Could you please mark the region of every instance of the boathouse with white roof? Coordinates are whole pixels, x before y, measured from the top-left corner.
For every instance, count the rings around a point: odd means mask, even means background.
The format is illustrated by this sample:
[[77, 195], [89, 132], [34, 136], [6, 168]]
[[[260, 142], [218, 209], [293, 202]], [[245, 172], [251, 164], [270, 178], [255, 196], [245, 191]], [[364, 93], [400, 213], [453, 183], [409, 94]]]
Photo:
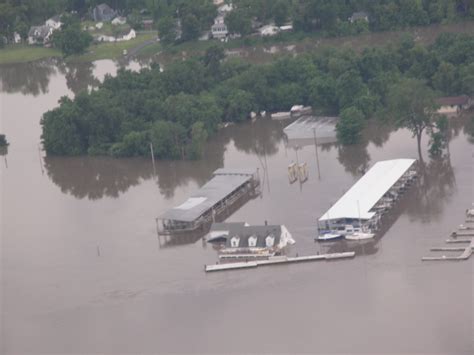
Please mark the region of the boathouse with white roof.
[[343, 232], [349, 225], [359, 229], [365, 229], [376, 230], [378, 224], [382, 215], [390, 209], [409, 184], [416, 176], [416, 159], [395, 159], [393, 160], [380, 161], [376, 163], [325, 213], [318, 219], [318, 229], [320, 234], [332, 232]]

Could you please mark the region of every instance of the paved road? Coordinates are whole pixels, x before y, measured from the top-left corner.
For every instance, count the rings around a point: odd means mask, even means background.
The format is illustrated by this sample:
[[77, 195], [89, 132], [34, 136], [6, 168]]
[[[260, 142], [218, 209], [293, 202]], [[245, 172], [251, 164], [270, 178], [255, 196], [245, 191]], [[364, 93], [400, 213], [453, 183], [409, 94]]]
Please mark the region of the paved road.
[[136, 47], [129, 49], [127, 55], [124, 56], [124, 58], [129, 59], [135, 55], [141, 50], [145, 47], [152, 44], [156, 43], [158, 37], [155, 37], [155, 38], [145, 41], [136, 46]]

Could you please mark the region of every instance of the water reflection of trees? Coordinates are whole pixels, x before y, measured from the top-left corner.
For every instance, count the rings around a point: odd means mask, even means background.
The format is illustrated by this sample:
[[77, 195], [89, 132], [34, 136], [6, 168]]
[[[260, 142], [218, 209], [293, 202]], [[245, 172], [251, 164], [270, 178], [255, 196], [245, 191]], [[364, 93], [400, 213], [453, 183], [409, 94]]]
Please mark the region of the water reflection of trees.
[[375, 121], [370, 123], [363, 132], [359, 143], [357, 144], [345, 146], [340, 144], [338, 147], [338, 161], [344, 166], [345, 170], [355, 176], [363, 174], [368, 169], [371, 158], [367, 150], [369, 143], [373, 143], [376, 147], [382, 147], [388, 140], [391, 133], [395, 129], [389, 125]]
[[1, 91], [9, 93], [13, 93], [20, 92], [26, 95], [32, 95], [47, 94], [51, 76], [59, 72], [65, 76], [67, 87], [75, 94], [90, 87], [98, 86], [99, 80], [94, 76], [93, 72], [95, 65], [92, 63], [67, 63], [58, 59], [52, 58], [46, 60], [36, 61], [28, 63], [20, 63], [0, 66], [0, 73]]
[[231, 132], [235, 147], [240, 151], [250, 154], [264, 155], [271, 156], [277, 153], [279, 144], [284, 139], [284, 124], [280, 121], [265, 119], [259, 119], [253, 123], [232, 127], [234, 128]]
[[94, 75], [93, 71], [95, 67], [94, 63], [89, 62], [79, 63], [71, 63], [59, 62], [58, 67], [59, 71], [65, 76], [67, 87], [76, 95], [81, 91], [86, 90], [90, 87], [94, 87], [98, 86], [100, 82]]
[[443, 158], [432, 160], [427, 164], [420, 164], [419, 173], [419, 178], [410, 195], [410, 200], [406, 207], [406, 210], [409, 216], [416, 220], [420, 220], [423, 222], [429, 222], [433, 219], [437, 219], [442, 214], [445, 203], [454, 194], [456, 186], [454, 172], [449, 157], [445, 156]]
[[[211, 178], [213, 172], [224, 165], [224, 154], [227, 145], [232, 139], [238, 149], [248, 153], [273, 155], [277, 153], [279, 143], [283, 137], [283, 129], [277, 121], [262, 120], [262, 122], [248, 123], [229, 127], [222, 130], [210, 139], [205, 149], [203, 159], [195, 161], [156, 161], [156, 167], [157, 183], [161, 194], [166, 198], [172, 198], [177, 187], [193, 181], [201, 186]], [[142, 158], [117, 159], [102, 157], [45, 157], [45, 165], [48, 175], [54, 183], [60, 187], [62, 191], [78, 198], [98, 199], [104, 197], [116, 197], [145, 180], [153, 178], [153, 167], [150, 159]]]
[[8, 93], [13, 93], [20, 92], [26, 95], [30, 95], [37, 96], [37, 95], [47, 93], [51, 75], [56, 74], [56, 63], [54, 59], [53, 59], [25, 63], [19, 63], [0, 66], [0, 80], [1, 84], [0, 91]]

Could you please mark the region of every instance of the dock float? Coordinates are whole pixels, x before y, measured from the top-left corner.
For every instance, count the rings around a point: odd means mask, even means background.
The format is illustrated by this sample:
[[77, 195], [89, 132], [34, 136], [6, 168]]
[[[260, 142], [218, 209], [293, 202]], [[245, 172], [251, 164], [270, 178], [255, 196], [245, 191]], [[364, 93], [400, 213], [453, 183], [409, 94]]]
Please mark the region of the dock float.
[[469, 244], [466, 248], [433, 248], [430, 250], [435, 251], [463, 251], [461, 255], [457, 256], [448, 256], [444, 255], [440, 256], [434, 256], [424, 257], [423, 256], [422, 261], [442, 261], [455, 260], [453, 261], [465, 260], [469, 259], [472, 254], [473, 254], [474, 246], [474, 239], [469, 241], [468, 240]]
[[265, 260], [257, 260], [245, 262], [239, 262], [218, 264], [205, 265], [205, 271], [209, 272], [250, 268], [255, 268], [259, 266], [281, 264], [286, 264], [293, 263], [314, 261], [323, 260], [334, 260], [338, 259], [351, 258], [355, 256], [355, 252], [343, 252], [341, 253], [334, 253], [314, 255], [292, 257], [282, 256], [276, 256], [270, 257]]

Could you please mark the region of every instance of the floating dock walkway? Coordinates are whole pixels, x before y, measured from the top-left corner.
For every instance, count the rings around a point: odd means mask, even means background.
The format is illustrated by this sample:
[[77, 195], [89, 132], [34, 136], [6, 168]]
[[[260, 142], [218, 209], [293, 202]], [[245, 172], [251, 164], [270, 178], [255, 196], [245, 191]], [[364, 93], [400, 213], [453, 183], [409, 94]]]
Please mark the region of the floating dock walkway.
[[341, 253], [336, 253], [313, 255], [292, 257], [282, 256], [274, 256], [264, 260], [254, 260], [246, 262], [238, 262], [218, 264], [205, 265], [205, 271], [209, 272], [240, 269], [255, 268], [259, 266], [281, 264], [286, 264], [293, 263], [314, 261], [323, 260], [333, 260], [340, 259], [351, 258], [355, 256], [355, 252], [343, 252]]
[[[461, 247], [435, 247], [430, 249], [431, 251], [438, 252], [463, 252], [457, 256], [449, 256], [445, 255], [439, 256], [427, 256], [422, 258], [422, 261], [445, 261], [452, 260], [456, 261], [465, 260], [469, 259], [474, 252], [474, 232], [471, 228], [464, 225], [459, 225], [458, 230], [451, 233], [451, 238], [444, 241], [449, 244], [468, 244], [467, 246]], [[470, 223], [470, 221], [466, 219], [466, 223]]]

